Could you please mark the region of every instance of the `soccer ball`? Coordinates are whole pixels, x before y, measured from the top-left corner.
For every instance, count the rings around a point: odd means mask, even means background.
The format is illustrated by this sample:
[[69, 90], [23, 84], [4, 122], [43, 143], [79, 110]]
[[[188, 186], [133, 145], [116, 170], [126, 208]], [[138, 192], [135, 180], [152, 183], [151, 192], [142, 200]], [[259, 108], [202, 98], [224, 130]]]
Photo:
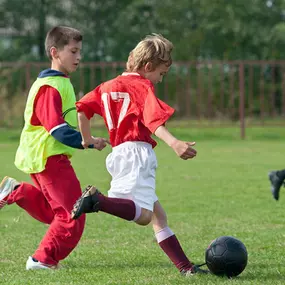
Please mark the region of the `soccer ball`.
[[248, 258], [246, 246], [239, 240], [233, 237], [229, 236], [221, 236], [212, 241], [206, 250], [205, 255], [205, 260], [208, 267], [211, 272], [216, 275], [222, 276], [233, 277], [238, 275], [246, 268]]

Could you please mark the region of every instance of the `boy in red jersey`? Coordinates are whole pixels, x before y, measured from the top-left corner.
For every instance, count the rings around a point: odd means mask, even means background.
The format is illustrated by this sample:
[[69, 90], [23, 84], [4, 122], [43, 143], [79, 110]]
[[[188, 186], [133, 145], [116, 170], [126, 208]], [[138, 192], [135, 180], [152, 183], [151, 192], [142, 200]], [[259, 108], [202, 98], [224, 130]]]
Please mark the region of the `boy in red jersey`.
[[[85, 223], [85, 214], [77, 221], [72, 220], [70, 215], [73, 205], [82, 193], [80, 185], [69, 159], [76, 148], [83, 149], [81, 134], [74, 129], [77, 125], [77, 114], [75, 108], [75, 93], [68, 75], [76, 70], [81, 59], [82, 35], [78, 30], [68, 27], [57, 26], [50, 30], [47, 35], [45, 44], [46, 52], [51, 61], [51, 69], [46, 69], [41, 72], [31, 88], [28, 97], [24, 114], [25, 122], [15, 160], [15, 164], [21, 171], [30, 174], [35, 186], [24, 182], [21, 183], [10, 177], [5, 177], [0, 184], [0, 209], [7, 205], [15, 203], [25, 210], [33, 217], [43, 223], [50, 225], [46, 233], [34, 254], [27, 259], [26, 270], [57, 268], [58, 262], [66, 257], [75, 247], [79, 241], [83, 232]], [[90, 145], [100, 150], [107, 146], [104, 139], [91, 137]]]
[[141, 41], [129, 55], [126, 71], [121, 75], [100, 85], [76, 103], [83, 146], [87, 147], [91, 141], [91, 134], [89, 121], [94, 114], [99, 114], [104, 118], [109, 134], [113, 152], [107, 156], [106, 163], [107, 168], [112, 177], [111, 187], [106, 198], [93, 185], [88, 187], [74, 206], [72, 216], [75, 220], [83, 213], [103, 211], [121, 218], [134, 221], [140, 225], [146, 225], [152, 222], [153, 227], [157, 241], [162, 249], [183, 275], [191, 275], [197, 273], [208, 273], [188, 260], [174, 234], [168, 226], [166, 214], [155, 193], [155, 174], [157, 166], [157, 161], [153, 149], [156, 145], [156, 141], [150, 137], [153, 133], [168, 144], [180, 158], [185, 160], [194, 158], [197, 151], [191, 147], [196, 144], [192, 142], [186, 142], [176, 139], [164, 126], [166, 122], [174, 112], [174, 109], [158, 99], [155, 95], [154, 85], [162, 81], [163, 77], [168, 71], [172, 63], [171, 55], [172, 43], [160, 35], [152, 34]]

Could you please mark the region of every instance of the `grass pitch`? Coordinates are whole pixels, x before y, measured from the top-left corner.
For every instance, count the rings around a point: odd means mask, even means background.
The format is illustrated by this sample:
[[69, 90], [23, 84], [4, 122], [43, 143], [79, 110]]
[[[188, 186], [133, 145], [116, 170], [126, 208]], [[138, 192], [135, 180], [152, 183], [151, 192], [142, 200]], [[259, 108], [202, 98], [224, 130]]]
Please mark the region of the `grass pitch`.
[[[140, 227], [131, 222], [127, 222], [103, 213], [89, 214], [84, 234], [77, 248], [62, 263], [63, 269], [56, 271], [25, 271], [26, 258], [34, 252], [48, 227], [34, 220], [16, 205], [6, 206], [0, 213], [0, 284], [99, 284], [129, 285], [220, 284], [285, 284], [285, 222], [284, 218], [285, 196], [285, 188], [281, 189], [280, 202], [274, 201], [269, 190], [268, 171], [274, 169], [281, 169], [285, 167], [285, 127], [267, 129], [263, 128], [247, 129], [247, 140], [240, 140], [238, 129], [229, 128], [219, 129], [171, 129], [179, 136], [186, 140], [196, 141], [198, 154], [196, 158], [190, 161], [181, 161], [164, 143], [160, 142], [156, 150], [159, 165], [157, 173], [157, 190], [158, 196], [168, 215], [169, 225], [176, 234], [189, 258], [195, 262], [199, 263], [204, 261], [204, 253], [207, 246], [214, 238], [223, 235], [230, 235], [239, 239], [246, 245], [249, 256], [248, 264], [244, 272], [237, 278], [231, 280], [214, 276], [193, 276], [187, 279], [182, 277], [153, 240], [153, 233], [151, 227]], [[105, 158], [111, 149], [107, 149], [102, 152], [89, 151], [77, 151], [72, 162], [83, 187], [91, 182], [106, 194], [108, 189], [110, 178], [105, 168]], [[19, 134], [19, 130], [0, 130], [1, 161], [0, 177], [7, 175], [23, 180], [29, 181], [29, 177], [16, 169], [13, 162]]]

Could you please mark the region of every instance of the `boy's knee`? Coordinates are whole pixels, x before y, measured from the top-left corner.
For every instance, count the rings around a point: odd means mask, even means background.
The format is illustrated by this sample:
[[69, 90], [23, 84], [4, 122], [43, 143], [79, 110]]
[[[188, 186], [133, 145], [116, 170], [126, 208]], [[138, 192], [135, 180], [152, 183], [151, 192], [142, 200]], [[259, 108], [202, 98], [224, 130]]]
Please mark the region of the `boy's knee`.
[[151, 223], [152, 219], [152, 217], [153, 213], [151, 211], [144, 209], [142, 209], [142, 211], [141, 215], [137, 221], [136, 219], [136, 223], [140, 225], [145, 226]]
[[151, 221], [151, 219], [139, 219], [135, 222], [139, 225], [144, 226], [148, 225]]

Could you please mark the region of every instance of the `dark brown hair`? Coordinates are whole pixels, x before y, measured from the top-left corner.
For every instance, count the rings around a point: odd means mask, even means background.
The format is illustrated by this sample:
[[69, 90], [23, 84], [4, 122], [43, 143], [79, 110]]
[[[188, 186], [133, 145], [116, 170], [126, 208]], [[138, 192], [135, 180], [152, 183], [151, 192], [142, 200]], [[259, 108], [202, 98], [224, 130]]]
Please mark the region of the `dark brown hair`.
[[78, 42], [82, 41], [83, 37], [81, 33], [81, 32], [76, 29], [70, 27], [62, 26], [57, 26], [53, 28], [47, 33], [47, 34], [45, 42], [45, 50], [47, 55], [49, 59], [52, 59], [50, 52], [51, 47], [55, 47], [58, 49], [63, 49], [66, 44], [67, 46], [70, 41], [70, 40], [74, 40]]

